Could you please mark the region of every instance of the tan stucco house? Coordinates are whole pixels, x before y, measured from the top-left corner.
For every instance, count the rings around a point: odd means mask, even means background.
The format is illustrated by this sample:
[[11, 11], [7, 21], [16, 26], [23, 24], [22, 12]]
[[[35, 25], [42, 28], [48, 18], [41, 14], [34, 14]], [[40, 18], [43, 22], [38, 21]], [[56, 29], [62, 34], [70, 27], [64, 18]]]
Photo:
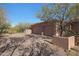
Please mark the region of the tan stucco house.
[[[57, 36], [59, 36], [60, 33], [58, 29], [59, 25], [58, 27], [59, 23], [60, 22], [53, 20], [55, 21], [50, 22], [52, 21], [48, 22], [45, 22], [37, 23], [31, 26], [32, 32], [32, 33], [37, 34], [41, 34], [49, 36], [54, 36], [52, 35]], [[77, 34], [79, 34], [79, 21], [75, 21], [71, 22], [68, 22], [67, 27], [68, 28], [74, 33]], [[51, 25], [51, 23], [52, 23], [52, 24]]]
[[[43, 22], [32, 25], [31, 30], [32, 28], [32, 33], [37, 34], [42, 34], [47, 36], [51, 36], [56, 35], [56, 36], [59, 35], [58, 32], [57, 26], [58, 28], [57, 24], [58, 26], [57, 21], [54, 20], [53, 22]], [[51, 23], [52, 23], [52, 24], [51, 25]]]

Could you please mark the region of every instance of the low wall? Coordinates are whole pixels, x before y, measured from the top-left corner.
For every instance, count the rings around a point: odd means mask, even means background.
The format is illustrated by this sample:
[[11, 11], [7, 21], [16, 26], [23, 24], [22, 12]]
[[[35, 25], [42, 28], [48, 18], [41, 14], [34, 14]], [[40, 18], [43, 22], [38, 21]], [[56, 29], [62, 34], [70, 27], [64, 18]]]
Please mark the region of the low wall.
[[79, 35], [76, 35], [75, 37], [75, 41], [76, 45], [78, 45], [79, 47]]
[[73, 36], [69, 37], [53, 37], [53, 39], [52, 43], [65, 49], [66, 50], [71, 50], [69, 49], [75, 46], [75, 37]]
[[70, 36], [72, 37], [68, 37], [68, 49], [70, 50], [71, 47], [72, 49], [75, 45], [75, 36]]

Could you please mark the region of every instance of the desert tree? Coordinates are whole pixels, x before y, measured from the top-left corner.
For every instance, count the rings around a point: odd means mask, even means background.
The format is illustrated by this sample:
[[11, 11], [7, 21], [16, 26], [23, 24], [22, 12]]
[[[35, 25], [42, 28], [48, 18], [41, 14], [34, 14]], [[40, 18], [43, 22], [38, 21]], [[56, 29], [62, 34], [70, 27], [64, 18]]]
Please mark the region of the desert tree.
[[73, 6], [73, 4], [49, 4], [51, 5], [47, 4], [49, 5], [45, 5], [41, 8], [43, 9], [38, 13], [37, 12], [37, 17], [41, 19], [43, 21], [56, 20], [59, 22], [59, 26], [60, 36], [63, 36], [63, 33], [65, 30], [66, 21], [67, 23], [70, 19], [71, 21], [72, 16], [71, 15], [71, 9]]
[[29, 29], [30, 29], [30, 26], [32, 26], [28, 23], [22, 22], [18, 24], [14, 27], [17, 31], [18, 32], [24, 32], [24, 30]]
[[6, 30], [9, 28], [10, 28], [11, 25], [8, 21], [6, 17], [5, 10], [2, 8], [0, 8], [0, 34], [1, 34], [8, 31]]
[[79, 4], [73, 4], [75, 5], [71, 8], [70, 12], [71, 10], [72, 20], [70, 21], [79, 21]]

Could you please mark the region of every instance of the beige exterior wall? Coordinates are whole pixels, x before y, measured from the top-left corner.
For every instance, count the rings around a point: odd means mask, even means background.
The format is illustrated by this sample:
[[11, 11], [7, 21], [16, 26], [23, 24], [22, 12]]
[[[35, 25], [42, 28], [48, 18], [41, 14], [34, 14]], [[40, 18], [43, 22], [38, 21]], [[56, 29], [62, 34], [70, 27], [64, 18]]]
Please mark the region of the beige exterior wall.
[[74, 36], [70, 37], [54, 37], [52, 43], [65, 49], [66, 50], [71, 50], [69, 49], [75, 46], [75, 40]]
[[71, 47], [72, 49], [75, 45], [75, 36], [70, 36], [72, 37], [68, 37], [68, 49], [70, 50]]

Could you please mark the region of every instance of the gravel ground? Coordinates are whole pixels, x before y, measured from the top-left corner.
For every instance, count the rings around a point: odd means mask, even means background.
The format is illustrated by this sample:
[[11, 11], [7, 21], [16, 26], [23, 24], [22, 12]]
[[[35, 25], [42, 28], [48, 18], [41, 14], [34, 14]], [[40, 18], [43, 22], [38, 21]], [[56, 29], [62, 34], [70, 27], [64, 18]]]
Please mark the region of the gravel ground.
[[22, 33], [18, 33], [16, 34], [12, 34], [7, 37], [3, 38], [5, 37], [0, 38], [0, 55], [3, 56], [67, 56], [68, 55], [67, 52], [63, 51], [65, 50], [61, 48], [46, 41], [46, 40], [51, 41], [52, 41], [52, 38], [50, 37], [38, 35], [30, 34], [32, 35], [26, 35]]

